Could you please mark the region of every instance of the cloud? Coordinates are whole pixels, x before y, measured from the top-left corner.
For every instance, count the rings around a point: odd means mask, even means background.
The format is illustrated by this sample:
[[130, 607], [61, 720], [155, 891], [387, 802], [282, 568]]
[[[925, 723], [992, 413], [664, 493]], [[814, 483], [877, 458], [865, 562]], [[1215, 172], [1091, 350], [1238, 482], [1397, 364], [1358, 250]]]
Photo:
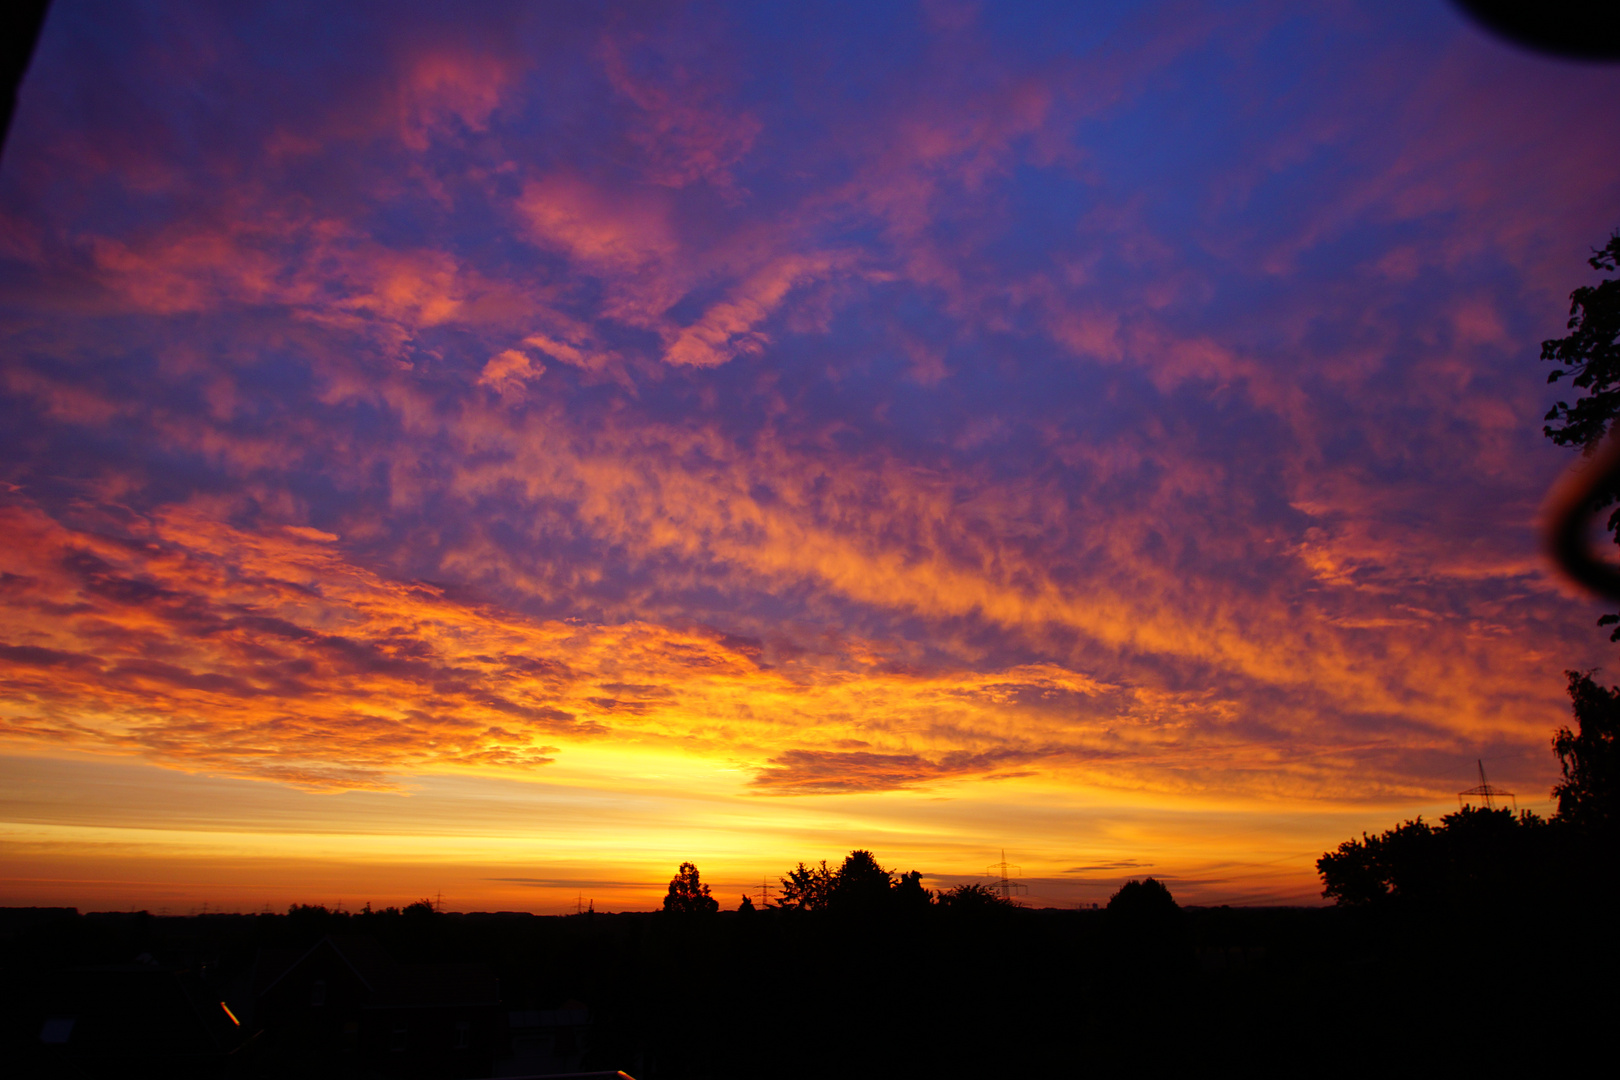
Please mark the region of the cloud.
[[400, 139], [408, 149], [422, 153], [430, 147], [435, 137], [461, 129], [476, 133], [488, 131], [493, 114], [510, 95], [513, 73], [502, 57], [485, 52], [481, 54], [432, 51], [413, 57], [403, 80], [400, 105]]
[[[435, 768], [530, 768], [550, 763], [568, 745], [600, 739], [677, 741], [723, 755], [792, 737], [792, 729], [758, 713], [766, 702], [824, 719], [827, 731], [849, 721], [861, 702], [898, 694], [901, 717], [928, 698], [1003, 709], [1025, 691], [1086, 682], [1053, 668], [921, 678], [887, 674], [891, 664], [868, 646], [856, 649], [863, 663], [780, 650], [761, 640], [702, 627], [683, 630], [649, 624], [610, 626], [523, 619], [452, 599], [434, 585], [389, 580], [350, 564], [323, 531], [285, 527], [256, 534], [225, 526], [192, 509], [70, 527], [24, 504], [2, 510], [8, 535], [21, 541], [7, 556], [4, 601], [14, 639], [0, 647], [3, 726], [12, 737], [135, 750], [181, 766], [268, 778], [309, 787], [388, 786], [402, 772]], [[916, 775], [959, 776], [1002, 767], [1018, 755], [950, 752]], [[825, 770], [815, 779], [766, 771], [775, 787], [830, 790], [849, 785]], [[842, 763], [903, 761], [898, 755], [829, 758]], [[906, 724], [917, 738], [929, 730], [914, 715]], [[781, 761], [814, 761], [792, 750]]]
[[[671, 45], [683, 39], [673, 35], [650, 36], [627, 40], [605, 39], [600, 46], [604, 69], [614, 90], [634, 104], [639, 113], [630, 124], [630, 138], [640, 151], [645, 174], [657, 184], [679, 188], [703, 179], [735, 198], [736, 194], [732, 168], [747, 154], [763, 126], [749, 111], [740, 112], [727, 103], [714, 73], [726, 70], [721, 60], [722, 45], [710, 42], [707, 48], [688, 57], [670, 57]], [[647, 75], [631, 70], [634, 53], [639, 67]]]
[[488, 387], [504, 398], [520, 398], [531, 380], [539, 377], [544, 371], [544, 366], [537, 364], [526, 354], [517, 350], [507, 349], [492, 357], [485, 365], [478, 379], [478, 385]]
[[[902, 11], [835, 40], [820, 23], [769, 42], [749, 19], [657, 22], [500, 11], [423, 26], [361, 12], [282, 74], [271, 46], [210, 15], [173, 71], [107, 43], [161, 38], [137, 11], [44, 45], [0, 189], [0, 383], [6, 488], [4, 718], [12, 738], [126, 749], [178, 764], [325, 788], [388, 783], [431, 769], [533, 770], [598, 742], [667, 747], [740, 770], [757, 792], [870, 792], [968, 785], [1026, 770], [1055, 785], [1258, 799], [1413, 797], [1445, 786], [1425, 771], [1490, 750], [1541, 784], [1565, 666], [1597, 663], [1586, 606], [1557, 592], [1534, 557], [1534, 506], [1561, 461], [1535, 431], [1544, 404], [1523, 363], [1552, 326], [1611, 185], [1612, 145], [1604, 75], [1517, 67], [1522, 83], [1485, 86], [1485, 59], [1453, 41], [1414, 86], [1408, 36], [1318, 55], [1335, 77], [1281, 92], [1264, 14], [1141, 12], [1106, 24], [1073, 15], [1060, 50], [993, 11], [921, 22]], [[1363, 22], [1313, 14], [1319, 41], [1365, 45]], [[883, 59], [824, 78], [831, 44]], [[301, 42], [303, 22], [265, 30]]]
[[603, 271], [632, 272], [673, 257], [678, 249], [663, 202], [655, 196], [630, 192], [620, 196], [599, 190], [583, 178], [561, 173], [525, 182], [516, 206], [537, 242], [560, 249], [589, 268]]
[[533, 888], [585, 889], [590, 888], [618, 888], [644, 890], [647, 886], [646, 881], [628, 880], [619, 881], [589, 878], [574, 878], [494, 877], [487, 880]]
[[713, 367], [738, 357], [758, 355], [770, 344], [770, 338], [758, 328], [796, 286], [807, 281], [822, 279], [850, 261], [847, 256], [813, 255], [783, 259], [771, 264], [742, 284], [731, 296], [710, 308], [693, 324], [681, 329], [664, 354], [666, 361], [677, 366]]
[[1062, 872], [1066, 874], [1084, 874], [1098, 872], [1114, 873], [1120, 871], [1132, 871], [1150, 868], [1155, 864], [1134, 859], [1125, 859], [1100, 863], [1070, 867]]
[[936, 762], [913, 754], [879, 754], [864, 752], [835, 752], [804, 750], [791, 750], [770, 759], [769, 765], [758, 772], [753, 782], [756, 787], [780, 794], [819, 794], [893, 790], [914, 787], [926, 782], [991, 773], [1035, 756], [1010, 753], [987, 755], [954, 754]]
[[553, 705], [558, 676], [528, 657], [464, 651], [403, 614], [420, 602], [433, 606], [433, 589], [394, 585], [345, 568], [324, 541], [295, 535], [251, 536], [181, 514], [108, 533], [68, 529], [30, 509], [11, 506], [3, 511], [9, 535], [28, 539], [26, 566], [13, 561], [5, 607], [20, 620], [11, 631], [25, 640], [77, 641], [88, 651], [79, 653], [32, 643], [6, 646], [0, 657], [5, 694], [4, 725], [17, 735], [140, 750], [184, 766], [274, 778], [306, 786], [376, 786], [412, 762], [529, 767], [551, 760], [543, 738], [566, 730], [589, 737], [602, 727]]

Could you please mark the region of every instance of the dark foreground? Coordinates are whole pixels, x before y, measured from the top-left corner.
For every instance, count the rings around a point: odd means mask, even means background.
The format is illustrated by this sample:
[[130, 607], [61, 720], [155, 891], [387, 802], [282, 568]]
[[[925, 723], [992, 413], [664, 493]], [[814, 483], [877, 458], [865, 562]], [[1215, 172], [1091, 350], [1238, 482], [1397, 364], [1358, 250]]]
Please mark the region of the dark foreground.
[[639, 1080], [692, 1077], [1079, 1076], [1110, 1067], [1155, 1073], [1229, 1062], [1250, 1069], [1338, 1074], [1566, 1063], [1614, 1053], [1616, 930], [1607, 910], [1503, 910], [1486, 902], [1471, 910], [1191, 909], [1137, 921], [1106, 911], [1004, 910], [847, 914], [768, 911], [698, 916], [639, 914], [538, 917], [519, 914], [223, 915], [177, 918], [35, 909], [0, 910], [6, 1075], [79, 1077], [488, 1076], [621, 1068]]

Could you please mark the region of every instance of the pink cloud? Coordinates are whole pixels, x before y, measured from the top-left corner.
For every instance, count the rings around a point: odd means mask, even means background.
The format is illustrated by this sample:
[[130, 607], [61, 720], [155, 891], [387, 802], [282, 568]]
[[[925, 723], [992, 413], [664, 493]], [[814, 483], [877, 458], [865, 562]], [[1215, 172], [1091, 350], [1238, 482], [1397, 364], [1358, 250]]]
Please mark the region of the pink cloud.
[[488, 387], [504, 398], [521, 398], [529, 382], [539, 377], [544, 371], [544, 366], [536, 363], [526, 354], [509, 348], [491, 358], [485, 365], [477, 381], [479, 385]]
[[559, 248], [589, 266], [603, 270], [631, 272], [670, 260], [679, 249], [664, 205], [655, 195], [628, 193], [622, 197], [605, 192], [577, 177], [559, 174], [525, 182], [517, 207], [538, 243]]
[[693, 324], [680, 330], [665, 352], [666, 361], [677, 366], [714, 367], [740, 356], [757, 355], [769, 344], [769, 338], [756, 328], [782, 304], [791, 290], [808, 281], [820, 280], [850, 265], [853, 260], [848, 254], [820, 253], [781, 259], [768, 265], [738, 286], [727, 299], [711, 307]]
[[654, 183], [679, 188], [703, 179], [736, 198], [732, 168], [747, 154], [763, 127], [755, 116], [727, 105], [712, 78], [719, 51], [665, 63], [665, 78], [659, 79], [633, 73], [626, 53], [649, 51], [647, 39], [617, 40], [608, 36], [601, 45], [601, 58], [612, 88], [635, 104], [639, 114], [630, 129], [630, 139], [642, 152], [643, 168]]
[[434, 50], [414, 58], [401, 78], [399, 127], [401, 140], [408, 149], [419, 152], [426, 150], [435, 135], [454, 133], [458, 127], [474, 132], [488, 132], [492, 115], [509, 96], [515, 76], [504, 57], [483, 53], [476, 54]]

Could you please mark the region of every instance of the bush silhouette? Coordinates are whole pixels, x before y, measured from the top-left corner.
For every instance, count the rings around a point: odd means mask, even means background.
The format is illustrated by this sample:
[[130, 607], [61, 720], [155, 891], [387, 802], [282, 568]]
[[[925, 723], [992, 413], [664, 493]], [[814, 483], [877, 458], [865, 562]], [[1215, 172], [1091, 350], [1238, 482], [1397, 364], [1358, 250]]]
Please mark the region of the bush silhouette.
[[940, 892], [937, 902], [941, 907], [958, 911], [984, 911], [1016, 907], [1009, 899], [1003, 897], [993, 886], [980, 882], [961, 884]]

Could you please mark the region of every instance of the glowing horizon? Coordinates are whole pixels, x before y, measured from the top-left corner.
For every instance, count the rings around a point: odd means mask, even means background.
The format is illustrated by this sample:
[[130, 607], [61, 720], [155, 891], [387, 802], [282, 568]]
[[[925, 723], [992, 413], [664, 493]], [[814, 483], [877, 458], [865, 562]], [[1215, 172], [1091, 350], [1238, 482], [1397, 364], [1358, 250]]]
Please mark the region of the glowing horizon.
[[1315, 856], [1345, 837], [1452, 806], [1479, 760], [1528, 807], [1547, 812], [1566, 670], [1606, 662], [1597, 606], [1556, 581], [1536, 550], [1537, 508], [1569, 455], [1543, 440], [1539, 341], [1559, 332], [1586, 253], [1620, 224], [1620, 74], [1514, 52], [1439, 3], [1418, 10], [922, 5], [795, 14], [736, 4], [396, 13], [389, 8], [168, 11], [53, 3], [0, 166], [0, 614], [0, 902], [123, 908], [400, 904], [441, 891], [458, 910], [653, 907], [679, 861], [692, 859], [729, 907], [748, 883], [861, 847], [938, 885], [975, 878], [1005, 847], [1041, 903], [1085, 903], [1150, 872], [1190, 903], [1312, 902]]

